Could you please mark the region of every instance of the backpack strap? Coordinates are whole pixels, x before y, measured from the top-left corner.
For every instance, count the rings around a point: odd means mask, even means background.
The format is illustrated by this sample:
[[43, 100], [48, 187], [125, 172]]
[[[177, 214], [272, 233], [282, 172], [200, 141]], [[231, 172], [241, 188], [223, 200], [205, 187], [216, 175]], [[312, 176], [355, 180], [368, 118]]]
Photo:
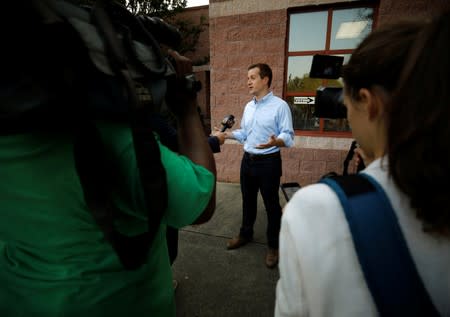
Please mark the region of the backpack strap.
[[322, 178], [320, 182], [329, 185], [336, 193], [341, 203], [351, 232], [358, 257], [366, 282], [381, 316], [439, 316], [425, 288], [412, 259], [396, 217], [388, 198], [379, 184], [371, 177], [366, 174], [351, 174], [353, 175]]

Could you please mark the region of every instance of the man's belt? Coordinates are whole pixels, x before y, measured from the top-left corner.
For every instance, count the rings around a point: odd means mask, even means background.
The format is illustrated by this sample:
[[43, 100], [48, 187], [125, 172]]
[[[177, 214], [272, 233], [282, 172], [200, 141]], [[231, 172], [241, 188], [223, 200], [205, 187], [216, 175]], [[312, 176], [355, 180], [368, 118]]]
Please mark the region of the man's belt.
[[244, 157], [251, 160], [259, 160], [271, 158], [276, 157], [280, 157], [280, 153], [278, 150], [277, 152], [266, 154], [253, 154], [246, 152], [244, 153]]

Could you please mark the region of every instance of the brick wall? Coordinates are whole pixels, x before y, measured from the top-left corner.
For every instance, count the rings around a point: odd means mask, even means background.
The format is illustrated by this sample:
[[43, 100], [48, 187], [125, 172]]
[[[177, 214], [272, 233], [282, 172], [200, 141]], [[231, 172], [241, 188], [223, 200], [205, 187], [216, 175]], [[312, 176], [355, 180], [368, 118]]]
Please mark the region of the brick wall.
[[[251, 98], [246, 87], [247, 67], [254, 62], [264, 62], [269, 64], [273, 71], [272, 89], [276, 95], [282, 96], [284, 78], [287, 13], [288, 8], [349, 1], [331, 0], [210, 0], [209, 11], [203, 8], [202, 14], [209, 14], [209, 37], [211, 94], [210, 98], [211, 126], [220, 126], [221, 119], [230, 113], [236, 116], [238, 126], [245, 105]], [[283, 165], [282, 183], [294, 181], [304, 185], [314, 182], [322, 175], [331, 171], [342, 172], [343, 162], [351, 142], [350, 138], [344, 139], [317, 137], [297, 137], [295, 148], [282, 149]], [[425, 18], [450, 7], [450, 0], [379, 0], [378, 24], [382, 24], [401, 17], [416, 16]], [[222, 153], [215, 154], [219, 181], [239, 183], [240, 162], [242, 157], [242, 145], [228, 141], [222, 148]], [[197, 15], [196, 10], [188, 9], [185, 14]]]
[[[273, 71], [272, 89], [276, 95], [282, 96], [284, 77], [285, 49], [287, 14], [286, 10], [269, 11], [228, 16], [210, 19], [211, 61], [211, 114], [213, 122], [222, 118], [229, 113], [236, 116], [238, 126], [245, 104], [251, 99], [246, 86], [247, 68], [251, 63], [262, 62], [269, 64]], [[296, 147], [288, 149], [282, 149], [283, 165], [283, 173], [282, 182], [298, 182], [303, 185], [314, 182], [327, 172], [334, 171], [341, 172], [343, 160], [347, 153], [349, 142], [342, 150]], [[242, 145], [236, 144], [225, 144], [222, 148], [222, 153], [216, 155], [216, 159], [218, 171], [218, 180], [226, 182], [239, 182], [239, 172], [242, 155]]]
[[285, 10], [220, 17], [210, 20], [211, 84], [211, 111], [213, 120], [222, 118], [228, 114], [233, 114], [240, 119], [245, 105], [251, 98], [246, 85], [247, 77], [247, 68], [250, 64], [261, 62], [269, 64], [273, 72], [273, 90], [276, 95], [282, 96], [284, 72], [284, 50], [285, 44], [287, 15]]
[[[283, 173], [281, 182], [298, 182], [303, 186], [317, 181], [320, 177], [329, 172], [335, 172], [342, 173], [343, 169], [343, 163], [347, 154], [347, 151], [305, 148], [282, 148], [281, 152], [283, 165], [282, 164]], [[237, 183], [239, 182], [239, 176], [241, 160], [243, 155], [242, 145], [238, 144], [223, 144], [221, 153], [216, 153], [215, 157], [219, 181]], [[349, 165], [349, 172], [355, 172], [355, 167], [353, 160]]]
[[379, 17], [378, 22], [381, 24], [393, 21], [401, 17], [410, 17], [427, 18], [432, 16], [438, 12], [442, 12], [443, 10], [450, 9], [450, 0], [390, 0], [388, 1], [380, 1], [379, 12]]

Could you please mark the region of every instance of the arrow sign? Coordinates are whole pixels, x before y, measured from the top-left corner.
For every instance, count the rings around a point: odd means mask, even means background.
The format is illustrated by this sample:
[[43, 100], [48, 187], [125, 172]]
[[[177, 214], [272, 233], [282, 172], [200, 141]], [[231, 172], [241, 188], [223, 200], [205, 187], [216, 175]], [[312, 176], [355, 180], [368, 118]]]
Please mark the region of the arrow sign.
[[314, 104], [315, 102], [315, 97], [294, 97], [294, 104]]

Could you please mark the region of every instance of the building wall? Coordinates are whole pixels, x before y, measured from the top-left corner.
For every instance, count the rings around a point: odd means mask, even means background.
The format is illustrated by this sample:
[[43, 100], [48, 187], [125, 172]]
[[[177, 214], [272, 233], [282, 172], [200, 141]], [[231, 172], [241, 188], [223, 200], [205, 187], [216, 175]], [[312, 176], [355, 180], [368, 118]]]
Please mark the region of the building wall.
[[[209, 17], [209, 27], [202, 33], [196, 52], [186, 55], [194, 61], [210, 55], [210, 64], [193, 68], [205, 88], [199, 93], [199, 103], [206, 120], [206, 130], [215, 126], [220, 127], [222, 119], [227, 115], [232, 114], [236, 117], [236, 127], [238, 127], [244, 107], [251, 97], [246, 87], [247, 66], [256, 62], [267, 62], [273, 69], [273, 77], [272, 89], [276, 95], [282, 96], [283, 90], [287, 28], [288, 8], [354, 1], [321, 0], [210, 0], [210, 5], [186, 9], [180, 16], [199, 24], [201, 15]], [[287, 149], [282, 148], [283, 166], [282, 182], [299, 182], [302, 186], [316, 181], [324, 174], [332, 171], [341, 172], [352, 138], [297, 136], [295, 140], [295, 147]], [[403, 17], [413, 16], [427, 18], [438, 12], [450, 7], [450, 0], [379, 0], [378, 25]], [[242, 146], [235, 141], [228, 140], [222, 147], [222, 152], [215, 155], [219, 181], [238, 183], [241, 158], [243, 153]]]
[[205, 129], [205, 134], [209, 135], [211, 131], [210, 92], [210, 71], [209, 62], [210, 50], [209, 27], [209, 5], [199, 6], [184, 9], [182, 13], [178, 14], [174, 19], [188, 22], [194, 25], [199, 25], [203, 22], [205, 25], [204, 31], [200, 33], [199, 39], [194, 52], [188, 52], [183, 54], [192, 60], [194, 65], [193, 70], [196, 75], [197, 80], [201, 81], [202, 89], [198, 94], [198, 105], [200, 109], [204, 123]]
[[[244, 106], [251, 98], [246, 87], [247, 66], [256, 62], [268, 63], [273, 71], [273, 90], [276, 95], [282, 96], [283, 90], [288, 8], [350, 1], [308, 0], [210, 0], [209, 10], [210, 26], [209, 33], [210, 37], [211, 101], [211, 119], [213, 125], [218, 125], [223, 117], [229, 114], [235, 115], [238, 127]], [[352, 140], [351, 138], [339, 138], [296, 136], [294, 148], [282, 148], [283, 166], [282, 182], [299, 182], [302, 186], [317, 181], [322, 175], [331, 171], [342, 172], [343, 164]], [[389, 22], [402, 16], [428, 17], [439, 11], [450, 7], [450, 0], [380, 0], [379, 7], [378, 24]], [[228, 141], [222, 147], [222, 153], [215, 154], [219, 181], [230, 182], [239, 182], [240, 162], [243, 154], [241, 145], [234, 141]]]

